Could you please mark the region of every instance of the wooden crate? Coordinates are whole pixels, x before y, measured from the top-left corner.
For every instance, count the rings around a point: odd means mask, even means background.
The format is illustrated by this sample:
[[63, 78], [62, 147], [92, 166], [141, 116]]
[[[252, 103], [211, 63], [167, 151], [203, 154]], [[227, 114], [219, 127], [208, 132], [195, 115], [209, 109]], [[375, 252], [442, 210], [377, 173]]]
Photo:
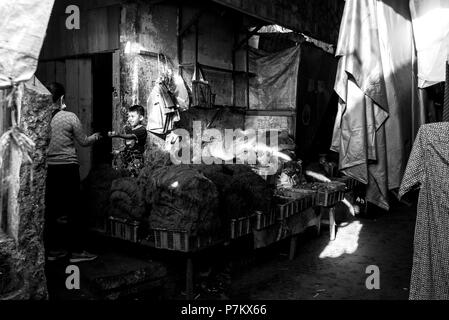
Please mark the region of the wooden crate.
[[315, 206], [315, 196], [314, 194], [312, 195], [305, 195], [304, 197], [300, 198], [296, 199], [299, 203], [298, 207], [300, 212], [304, 211]]
[[344, 183], [346, 186], [346, 191], [351, 191], [358, 187], [362, 185], [362, 183], [357, 180], [352, 178], [348, 176], [344, 176], [342, 177], [341, 177], [333, 179], [333, 181], [336, 181]]
[[230, 239], [234, 239], [250, 234], [252, 231], [255, 215], [233, 219], [231, 219], [230, 224]]
[[192, 236], [188, 231], [182, 230], [173, 230], [158, 228], [150, 229], [149, 237], [146, 240], [146, 244], [158, 249], [162, 249], [185, 252], [189, 252], [193, 251], [210, 246], [216, 242], [213, 236]]
[[329, 207], [334, 205], [343, 200], [344, 199], [345, 191], [343, 190], [318, 190], [316, 196], [316, 205], [325, 207]]
[[256, 211], [255, 215], [253, 216], [254, 220], [253, 224], [253, 228], [257, 230], [260, 230], [266, 227], [274, 224], [277, 222], [276, 211], [277, 210], [271, 210], [268, 214], [260, 211]]
[[283, 220], [294, 214], [298, 212], [298, 203], [296, 199], [284, 197], [280, 197], [277, 199], [281, 201], [284, 203], [280, 203], [276, 204], [275, 211], [277, 221], [278, 220]]
[[329, 207], [334, 205], [340, 201], [344, 198], [346, 186], [343, 182], [333, 181], [331, 182], [325, 182], [319, 183], [315, 182], [306, 184], [302, 186], [302, 189], [307, 190], [310, 192], [315, 192], [315, 205], [318, 206]]
[[313, 207], [315, 204], [315, 196], [310, 194], [308, 195], [304, 195], [301, 197], [294, 198], [282, 196], [277, 197], [278, 201], [285, 202], [276, 205], [275, 209], [276, 213], [276, 219], [281, 220], [285, 219], [293, 215], [301, 212]]
[[311, 204], [312, 207], [315, 206], [316, 191], [314, 190], [305, 189], [293, 188], [283, 188], [281, 192], [281, 197], [284, 197], [294, 199], [300, 199], [309, 198], [306, 200], [302, 200], [308, 202], [309, 201], [313, 202]]
[[140, 222], [128, 219], [121, 218], [109, 216], [107, 222], [107, 233], [109, 236], [133, 242], [139, 242], [138, 234], [138, 230], [140, 225]]

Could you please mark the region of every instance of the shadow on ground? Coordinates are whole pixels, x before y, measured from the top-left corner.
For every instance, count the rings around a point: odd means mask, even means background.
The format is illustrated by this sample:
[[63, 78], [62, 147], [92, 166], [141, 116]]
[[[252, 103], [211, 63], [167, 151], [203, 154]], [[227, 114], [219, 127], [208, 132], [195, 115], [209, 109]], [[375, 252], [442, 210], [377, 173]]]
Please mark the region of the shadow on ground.
[[[321, 235], [317, 237], [315, 228], [311, 227], [298, 237], [296, 256], [293, 260], [288, 260], [289, 238], [262, 249], [252, 250], [252, 238], [248, 237], [232, 242], [228, 247], [217, 247], [195, 257], [195, 299], [309, 300], [322, 299], [371, 299], [394, 300], [407, 299], [411, 271], [416, 207], [395, 202], [389, 212], [371, 211], [369, 215], [350, 219], [340, 224], [335, 241], [329, 241], [329, 229], [323, 225]], [[47, 264], [46, 270], [50, 295], [52, 300], [95, 299], [155, 300], [170, 299], [185, 299], [185, 256], [146, 248], [112, 239], [92, 238], [90, 250], [100, 255], [97, 261], [80, 264], [82, 290], [69, 290], [65, 287], [67, 260]], [[380, 271], [380, 289], [367, 290], [365, 283], [368, 276], [366, 269], [371, 265], [377, 266]]]
[[[279, 248], [271, 248], [271, 252], [264, 252], [265, 260], [252, 269], [233, 278], [231, 299], [279, 299], [283, 300], [330, 299], [378, 299], [387, 300], [408, 299], [408, 292], [412, 263], [414, 230], [416, 215], [416, 206], [407, 206], [401, 203], [395, 202], [389, 212], [371, 211], [370, 216], [353, 218], [339, 226], [335, 241], [330, 241], [328, 228], [324, 227], [321, 236], [317, 237], [311, 229], [300, 236], [295, 259], [290, 262], [287, 258], [287, 244], [279, 244], [284, 248], [281, 259], [275, 259], [276, 253], [279, 257]], [[368, 276], [366, 270], [371, 264], [380, 268], [380, 289], [368, 290], [365, 283]]]

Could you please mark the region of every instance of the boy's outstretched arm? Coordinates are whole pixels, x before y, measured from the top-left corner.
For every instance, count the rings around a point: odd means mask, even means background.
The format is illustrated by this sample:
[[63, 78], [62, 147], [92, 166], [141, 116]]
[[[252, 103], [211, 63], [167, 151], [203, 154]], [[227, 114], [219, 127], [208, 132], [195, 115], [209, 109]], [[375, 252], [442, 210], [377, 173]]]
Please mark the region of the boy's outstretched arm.
[[137, 136], [134, 134], [130, 134], [118, 133], [114, 131], [110, 131], [112, 132], [108, 132], [108, 136], [112, 138], [121, 138], [127, 140], [137, 140]]

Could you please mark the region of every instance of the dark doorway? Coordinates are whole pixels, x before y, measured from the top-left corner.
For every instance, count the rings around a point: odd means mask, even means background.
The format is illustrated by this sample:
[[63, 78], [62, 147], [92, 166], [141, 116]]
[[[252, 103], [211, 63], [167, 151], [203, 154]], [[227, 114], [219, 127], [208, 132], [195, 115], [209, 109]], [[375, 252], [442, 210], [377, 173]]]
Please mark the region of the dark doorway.
[[101, 132], [104, 138], [99, 142], [93, 146], [93, 154], [92, 165], [95, 166], [106, 163], [111, 163], [112, 159], [111, 153], [112, 149], [112, 140], [107, 138], [107, 132], [112, 130], [112, 99], [113, 89], [112, 66], [112, 53], [101, 53], [93, 55], [92, 62], [93, 90], [93, 104], [92, 127], [94, 132]]

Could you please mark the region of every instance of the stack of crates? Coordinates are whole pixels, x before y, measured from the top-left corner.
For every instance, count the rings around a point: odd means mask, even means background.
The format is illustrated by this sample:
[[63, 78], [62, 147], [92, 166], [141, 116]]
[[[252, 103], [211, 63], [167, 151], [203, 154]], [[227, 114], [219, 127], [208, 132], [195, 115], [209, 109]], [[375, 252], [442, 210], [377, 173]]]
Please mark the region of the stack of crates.
[[231, 239], [235, 239], [249, 234], [252, 232], [253, 225], [256, 218], [254, 214], [250, 216], [231, 219], [230, 224], [230, 237]]
[[138, 231], [140, 224], [138, 221], [110, 216], [108, 219], [107, 228], [107, 233], [112, 237], [118, 238], [124, 240], [130, 241], [135, 243], [139, 242], [138, 235]]
[[162, 249], [185, 252], [189, 252], [209, 246], [213, 244], [214, 240], [212, 236], [192, 236], [188, 231], [184, 230], [172, 230], [159, 228], [151, 229], [147, 240], [150, 246], [154, 247], [158, 249]]

